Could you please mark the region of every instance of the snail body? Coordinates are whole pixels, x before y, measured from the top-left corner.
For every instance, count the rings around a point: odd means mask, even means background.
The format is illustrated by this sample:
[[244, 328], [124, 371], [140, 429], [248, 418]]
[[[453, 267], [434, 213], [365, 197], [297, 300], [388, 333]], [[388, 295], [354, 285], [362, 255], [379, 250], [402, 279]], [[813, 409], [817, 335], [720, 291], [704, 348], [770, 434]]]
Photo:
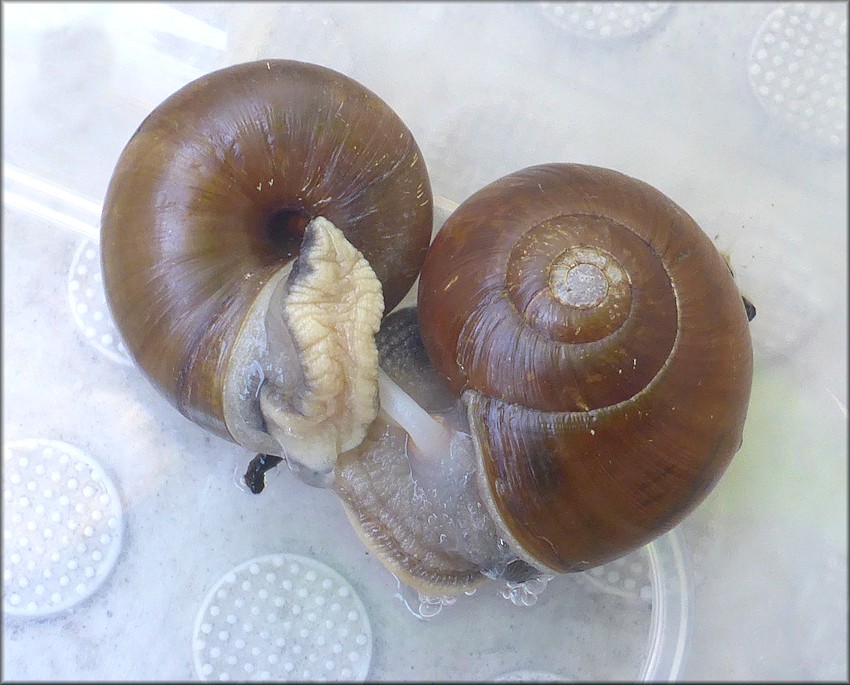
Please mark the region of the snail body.
[[420, 151], [406, 126], [378, 96], [344, 75], [316, 65], [286, 60], [267, 60], [227, 67], [192, 82], [165, 100], [141, 124], [121, 154], [107, 190], [102, 219], [102, 263], [107, 302], [130, 353], [155, 387], [184, 415], [207, 430], [259, 453], [290, 456], [316, 470], [330, 469], [337, 452], [357, 445], [377, 411], [376, 374], [377, 356], [372, 339], [383, 314], [399, 302], [416, 279], [430, 239], [432, 220], [430, 183]]
[[[420, 276], [417, 326], [435, 373], [458, 399], [462, 417], [455, 424], [472, 442], [467, 463], [447, 466], [448, 480], [475, 482], [459, 507], [450, 481], [441, 485], [458, 511], [486, 513], [488, 522], [450, 551], [453, 558], [439, 557], [432, 542], [417, 542], [411, 533], [394, 539], [391, 528], [404, 512], [350, 514], [391, 560], [394, 572], [429, 592], [452, 593], [512, 567], [545, 574], [581, 571], [626, 554], [672, 528], [704, 499], [740, 447], [753, 373], [747, 311], [724, 259], [691, 217], [667, 197], [645, 183], [608, 169], [572, 164], [551, 164], [527, 168], [498, 180], [472, 195], [451, 215], [431, 245]], [[355, 472], [362, 460], [344, 462], [349, 472], [340, 488], [351, 503], [379, 490]]]
[[[745, 308], [726, 263], [692, 218], [652, 186], [610, 170], [573, 164], [541, 165], [508, 175], [475, 193], [453, 213], [431, 245], [432, 201], [427, 171], [413, 136], [390, 108], [367, 88], [330, 69], [282, 59], [231, 66], [194, 81], [164, 101], [140, 126], [121, 154], [104, 201], [101, 248], [107, 302], [129, 352], [150, 381], [186, 418], [256, 454], [250, 488], [260, 492], [263, 472], [283, 459], [306, 481], [336, 491], [358, 535], [403, 581], [428, 594], [453, 594], [495, 577], [517, 582], [544, 573], [577, 572], [625, 554], [671, 528], [705, 497], [740, 446], [751, 382], [752, 355]], [[417, 309], [400, 315], [403, 327], [391, 333], [386, 318], [420, 276]], [[413, 347], [413, 369], [379, 351], [380, 339]]]

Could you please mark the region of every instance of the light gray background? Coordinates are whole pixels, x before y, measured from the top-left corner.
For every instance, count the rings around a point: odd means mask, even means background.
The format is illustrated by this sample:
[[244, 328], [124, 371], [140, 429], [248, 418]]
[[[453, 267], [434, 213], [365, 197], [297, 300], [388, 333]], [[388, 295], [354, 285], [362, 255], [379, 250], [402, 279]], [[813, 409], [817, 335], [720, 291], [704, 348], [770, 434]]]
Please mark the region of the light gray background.
[[[656, 185], [688, 211], [729, 256], [742, 290], [759, 308], [752, 324], [756, 377], [743, 447], [715, 491], [680, 528], [692, 558], [693, 615], [685, 679], [845, 679], [847, 675], [847, 259], [846, 4], [816, 4], [836, 17], [799, 48], [798, 62], [815, 65], [808, 75], [776, 62], [772, 81], [759, 70], [775, 53], [758, 54], [771, 20], [780, 17], [775, 41], [797, 41], [804, 24], [791, 24], [792, 6], [769, 3], [638, 3], [630, 14], [616, 4], [460, 3], [299, 4], [103, 3], [96, 5], [4, 3], [3, 439], [52, 438], [75, 444], [105, 466], [120, 488], [126, 513], [125, 543], [115, 571], [94, 597], [71, 612], [40, 621], [4, 617], [3, 674], [6, 679], [192, 679], [191, 627], [204, 594], [228, 569], [254, 556], [280, 551], [311, 555], [344, 573], [369, 607], [375, 642], [371, 679], [489, 679], [521, 668], [583, 679], [631, 679], [639, 674], [649, 607], [570, 577], [552, 582], [536, 608], [516, 609], [490, 591], [463, 598], [430, 622], [417, 621], [395, 597], [395, 580], [358, 544], [334, 498], [280, 473], [262, 497], [247, 496], [233, 482], [249, 455], [190, 424], [169, 407], [110, 344], [86, 337], [69, 304], [70, 265], [86, 236], [96, 237], [98, 206], [119, 152], [144, 116], [173, 90], [216, 67], [263, 57], [301, 58], [341, 70], [372, 89], [391, 105], [412, 130], [426, 158], [435, 192], [459, 201], [490, 180], [533, 163], [571, 161], [611, 167]], [[802, 101], [796, 110], [774, 95], [783, 89]], [[845, 57], [828, 62], [820, 57], [837, 49]]]

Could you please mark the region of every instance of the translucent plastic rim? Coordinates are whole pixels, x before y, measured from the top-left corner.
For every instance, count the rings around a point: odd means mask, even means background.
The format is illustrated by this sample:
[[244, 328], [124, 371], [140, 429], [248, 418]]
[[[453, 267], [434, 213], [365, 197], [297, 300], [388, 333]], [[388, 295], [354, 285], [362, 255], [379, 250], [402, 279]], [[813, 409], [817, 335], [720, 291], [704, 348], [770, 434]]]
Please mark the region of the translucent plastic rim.
[[692, 589], [692, 570], [690, 558], [682, 535], [677, 528], [649, 544], [646, 548], [650, 561], [650, 575], [652, 590], [652, 611], [646, 652], [647, 656], [639, 677], [640, 681], [674, 681], [681, 677], [690, 645], [693, 616]]

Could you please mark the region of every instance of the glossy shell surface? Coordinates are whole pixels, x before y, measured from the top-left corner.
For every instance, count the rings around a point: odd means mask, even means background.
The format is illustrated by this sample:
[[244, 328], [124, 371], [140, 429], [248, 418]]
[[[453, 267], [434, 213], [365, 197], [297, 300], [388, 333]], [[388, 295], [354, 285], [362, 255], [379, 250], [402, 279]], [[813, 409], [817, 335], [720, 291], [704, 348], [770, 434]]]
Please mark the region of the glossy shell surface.
[[572, 164], [551, 164], [527, 168], [498, 180], [471, 196], [447, 221], [427, 255], [419, 286], [419, 316], [423, 341], [434, 364], [465, 402], [481, 460], [481, 484], [504, 531], [528, 560], [553, 571], [574, 571], [601, 564], [640, 546], [671, 528], [706, 496], [740, 446], [751, 384], [752, 354], [745, 307], [725, 261], [693, 219], [669, 198], [645, 183], [608, 169]]
[[386, 312], [402, 299], [416, 278], [430, 238], [432, 215], [430, 183], [422, 156], [410, 132], [386, 103], [364, 86], [330, 69], [296, 61], [271, 60], [237, 65], [203, 76], [169, 97], [144, 120], [122, 152], [109, 186], [102, 215], [102, 256], [104, 283], [110, 308], [131, 355], [153, 383], [184, 415], [215, 433], [232, 439], [224, 420], [223, 387], [235, 338], [254, 299], [272, 275], [298, 255], [299, 233], [308, 220], [321, 215], [333, 222], [366, 258], [382, 283]]

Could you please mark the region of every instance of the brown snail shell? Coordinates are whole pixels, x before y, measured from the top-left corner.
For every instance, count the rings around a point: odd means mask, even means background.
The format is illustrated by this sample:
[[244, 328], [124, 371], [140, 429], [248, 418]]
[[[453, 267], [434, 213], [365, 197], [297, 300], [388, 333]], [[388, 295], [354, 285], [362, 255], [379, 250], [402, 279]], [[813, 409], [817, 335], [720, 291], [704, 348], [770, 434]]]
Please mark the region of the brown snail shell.
[[[145, 119], [122, 152], [109, 185], [102, 216], [102, 266], [108, 304], [129, 351], [151, 382], [188, 418], [212, 432], [255, 451], [281, 454], [257, 408], [259, 384], [284, 363], [260, 356], [274, 347], [270, 329], [293, 325], [264, 311], [279, 297], [272, 285], [309, 277], [316, 264], [295, 258], [319, 249], [312, 220], [322, 217], [341, 231], [346, 240], [325, 236], [323, 249], [333, 252], [341, 242], [351, 243], [351, 266], [374, 273], [380, 283], [370, 302], [378, 320], [404, 297], [418, 275], [432, 229], [431, 191], [425, 163], [411, 133], [385, 102], [350, 78], [321, 66], [286, 60], [265, 60], [228, 67], [204, 76], [172, 94]], [[282, 356], [299, 356], [298, 342], [275, 342]], [[377, 399], [365, 398], [366, 412]]]
[[420, 278], [418, 306], [420, 330], [431, 361], [464, 402], [479, 462], [479, 491], [504, 537], [524, 560], [538, 568], [556, 572], [576, 571], [602, 564], [647, 543], [682, 520], [714, 486], [740, 446], [751, 386], [752, 352], [745, 307], [725, 261], [693, 219], [671, 200], [648, 184], [608, 169], [574, 164], [549, 164], [531, 167], [497, 180], [467, 199], [448, 220], [430, 247]]
[[[454, 594], [492, 577], [519, 582], [543, 573], [581, 571], [622, 556], [669, 530], [699, 504], [719, 478], [740, 446], [753, 373], [747, 309], [724, 259], [690, 216], [663, 194], [647, 184], [611, 170], [574, 164], [547, 164], [512, 173], [475, 193], [451, 214], [430, 247], [420, 277], [416, 333], [382, 335], [407, 342], [417, 337], [430, 366], [417, 377], [403, 364], [386, 365], [411, 395], [428, 386], [434, 405], [471, 445], [453, 441], [451, 455], [436, 458], [413, 450], [400, 428], [380, 414], [360, 447], [340, 456], [333, 485], [359, 535], [398, 577], [426, 594]], [[461, 414], [445, 411], [447, 394], [456, 397]]]

